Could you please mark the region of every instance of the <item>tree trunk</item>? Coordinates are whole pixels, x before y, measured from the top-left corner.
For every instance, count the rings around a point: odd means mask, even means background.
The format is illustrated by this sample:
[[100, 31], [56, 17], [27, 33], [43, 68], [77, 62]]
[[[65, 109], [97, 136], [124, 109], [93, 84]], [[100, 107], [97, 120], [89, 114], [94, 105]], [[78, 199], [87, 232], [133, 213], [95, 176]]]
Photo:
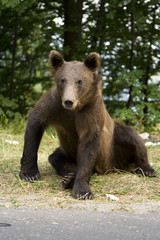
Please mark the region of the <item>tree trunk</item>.
[[155, 27], [155, 20], [157, 7], [156, 3], [154, 9], [153, 7], [153, 11], [152, 22], [150, 31], [149, 44], [148, 53], [147, 60], [148, 58], [147, 65], [145, 71], [144, 77], [143, 77], [142, 81], [144, 85], [143, 93], [144, 95], [144, 101], [146, 104], [143, 110], [144, 116], [144, 126], [147, 121], [148, 107], [147, 105], [148, 101], [148, 81], [150, 77], [151, 73], [152, 57], [152, 46], [153, 38], [153, 34]]
[[[134, 63], [134, 56], [135, 42], [136, 38], [135, 33], [135, 22], [134, 18], [135, 10], [135, 0], [132, 0], [131, 3], [131, 44], [130, 59], [130, 71], [133, 71]], [[129, 90], [129, 98], [127, 104], [127, 108], [130, 108], [133, 104], [133, 94], [132, 96], [133, 85], [130, 85]]]
[[9, 98], [12, 99], [14, 95], [14, 83], [15, 71], [16, 55], [17, 41], [18, 25], [18, 16], [15, 17], [15, 22], [14, 33], [13, 37], [12, 52], [12, 57], [11, 72], [10, 88], [9, 91]]
[[82, 37], [82, 17], [83, 13], [82, 10], [83, 0], [65, 0], [64, 3], [64, 16], [65, 18], [64, 23], [65, 23], [64, 28], [64, 54], [65, 60], [69, 61], [74, 59], [75, 54], [77, 51], [77, 46], [80, 41], [81, 43]]
[[100, 3], [100, 8], [98, 13], [96, 27], [92, 38], [92, 42], [91, 51], [97, 51], [100, 55], [103, 48], [104, 41], [106, 32], [105, 29], [106, 28], [105, 15], [106, 14], [105, 9], [106, 0], [101, 0]]

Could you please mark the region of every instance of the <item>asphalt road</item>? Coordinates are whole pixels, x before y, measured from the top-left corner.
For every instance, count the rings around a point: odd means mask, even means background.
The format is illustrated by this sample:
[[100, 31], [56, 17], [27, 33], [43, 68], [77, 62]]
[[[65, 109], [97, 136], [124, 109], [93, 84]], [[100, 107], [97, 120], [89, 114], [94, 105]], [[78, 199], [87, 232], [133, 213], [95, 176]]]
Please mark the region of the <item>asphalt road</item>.
[[76, 210], [72, 209], [68, 210], [62, 209], [38, 209], [26, 207], [27, 208], [6, 208], [0, 207], [0, 240], [64, 240], [62, 239], [71, 240], [107, 240], [151, 240], [160, 240], [160, 214], [156, 213], [132, 213], [121, 211], [123, 212], [108, 212], [84, 210]]

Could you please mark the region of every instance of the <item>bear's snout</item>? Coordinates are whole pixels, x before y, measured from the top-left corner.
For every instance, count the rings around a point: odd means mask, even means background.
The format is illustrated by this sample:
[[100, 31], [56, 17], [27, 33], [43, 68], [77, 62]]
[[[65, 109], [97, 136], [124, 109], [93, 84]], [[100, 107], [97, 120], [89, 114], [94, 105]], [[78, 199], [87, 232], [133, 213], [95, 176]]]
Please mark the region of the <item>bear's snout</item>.
[[75, 100], [67, 98], [68, 99], [63, 99], [62, 102], [63, 107], [66, 109], [71, 110], [75, 110], [77, 106], [78, 102], [79, 101]]
[[69, 100], [65, 100], [64, 103], [64, 105], [68, 108], [72, 108], [73, 104], [73, 101]]
[[77, 100], [77, 92], [76, 87], [72, 84], [68, 84], [68, 85], [67, 87], [67, 83], [63, 90], [61, 97], [62, 101], [62, 104], [65, 109], [74, 110], [75, 110], [75, 109], [77, 106], [78, 101]]
[[77, 100], [69, 97], [64, 97], [66, 98], [62, 97], [62, 104], [65, 109], [74, 110], [77, 106]]

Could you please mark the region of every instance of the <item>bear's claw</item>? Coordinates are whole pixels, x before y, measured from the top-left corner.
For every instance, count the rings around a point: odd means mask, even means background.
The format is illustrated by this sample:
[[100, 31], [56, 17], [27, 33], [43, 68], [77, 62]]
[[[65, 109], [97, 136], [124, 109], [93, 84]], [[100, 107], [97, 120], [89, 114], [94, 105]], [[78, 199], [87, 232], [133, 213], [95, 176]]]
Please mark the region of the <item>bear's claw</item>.
[[156, 171], [150, 166], [142, 168], [138, 168], [135, 170], [136, 174], [140, 174], [148, 177], [156, 177]]
[[65, 176], [62, 180], [62, 184], [63, 188], [68, 189], [73, 187], [75, 176], [77, 174], [73, 173], [67, 173], [69, 174]]
[[87, 194], [81, 195], [77, 194], [77, 199], [80, 200], [89, 200], [87, 199], [91, 200], [93, 198], [93, 194], [90, 193], [90, 192], [85, 193]]
[[21, 180], [23, 180], [23, 179], [27, 181], [28, 182], [34, 183], [33, 182], [38, 180], [40, 178], [40, 174], [39, 171], [34, 174], [32, 173], [24, 173], [21, 171], [19, 175]]
[[89, 187], [88, 183], [86, 182], [87, 183], [83, 183], [80, 181], [76, 181], [74, 184], [72, 191], [72, 197], [79, 200], [91, 200], [93, 198], [93, 194]]

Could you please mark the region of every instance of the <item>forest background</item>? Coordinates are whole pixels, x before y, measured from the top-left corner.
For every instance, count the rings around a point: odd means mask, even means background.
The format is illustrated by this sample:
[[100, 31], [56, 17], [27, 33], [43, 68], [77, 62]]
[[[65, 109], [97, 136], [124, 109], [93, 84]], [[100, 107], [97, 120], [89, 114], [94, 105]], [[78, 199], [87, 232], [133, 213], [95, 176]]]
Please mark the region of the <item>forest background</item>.
[[11, 122], [17, 126], [21, 126], [21, 122], [27, 117], [28, 110], [32, 108], [41, 95], [47, 91], [53, 84], [51, 77], [50, 69], [48, 58], [50, 50], [54, 49], [60, 52], [64, 57], [68, 61], [76, 59], [82, 62], [87, 54], [93, 51], [97, 52], [101, 55], [102, 63], [102, 79], [104, 100], [107, 108], [112, 117], [120, 120], [136, 128], [140, 131], [147, 131], [151, 130], [160, 123], [160, 1], [154, 0], [99, 0], [94, 1], [88, 0], [68, 0], [64, 1], [60, 0], [55, 1], [47, 0], [38, 1], [36, 0], [0, 0], [0, 123], [4, 128]]

